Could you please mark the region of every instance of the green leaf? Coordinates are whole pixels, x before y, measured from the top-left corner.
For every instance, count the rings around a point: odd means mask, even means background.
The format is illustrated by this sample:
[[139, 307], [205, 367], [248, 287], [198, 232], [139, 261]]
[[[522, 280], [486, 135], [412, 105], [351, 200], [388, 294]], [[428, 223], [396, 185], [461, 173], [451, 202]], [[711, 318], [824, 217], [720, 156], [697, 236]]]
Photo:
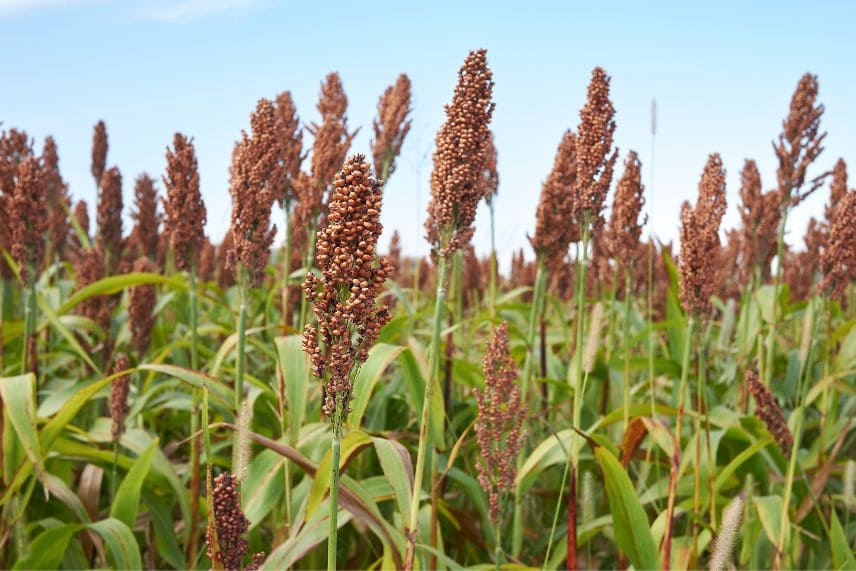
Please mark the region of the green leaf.
[[373, 441], [377, 455], [385, 476], [395, 493], [397, 505], [404, 521], [409, 521], [411, 497], [414, 476], [412, 465], [408, 451], [398, 442], [374, 436]]
[[[319, 506], [329, 490], [331, 475], [332, 451], [328, 450], [320, 462], [307, 499], [306, 512], [306, 517], [310, 518]], [[372, 444], [372, 439], [362, 431], [349, 432], [342, 440], [340, 455], [340, 471], [353, 456]]]
[[[778, 545], [779, 538], [782, 522], [782, 510], [783, 502], [781, 496], [754, 496], [753, 500], [763, 528], [769, 540], [774, 546]], [[786, 550], [787, 540], [790, 534], [789, 527], [790, 523], [788, 519], [785, 523], [785, 546], [782, 548]]]
[[288, 430], [289, 438], [289, 443], [293, 445], [297, 443], [306, 413], [307, 392], [310, 379], [310, 367], [309, 358], [302, 348], [302, 335], [292, 335], [285, 337], [276, 337], [275, 342], [278, 353], [280, 370], [284, 378], [289, 418]]
[[118, 519], [111, 518], [85, 525], [90, 529], [98, 533], [103, 539], [117, 569], [129, 570], [142, 570], [142, 563], [138, 545], [131, 529]]
[[111, 295], [128, 288], [146, 284], [168, 284], [174, 287], [186, 288], [186, 283], [180, 279], [169, 278], [153, 273], [142, 273], [137, 272], [107, 277], [89, 285], [75, 292], [57, 311], [57, 315], [64, 315], [82, 302], [92, 297], [103, 295]]
[[15, 562], [13, 569], [18, 570], [54, 570], [59, 568], [71, 537], [80, 530], [83, 526], [79, 524], [66, 524], [46, 530], [37, 536], [29, 545], [28, 556]]
[[[284, 476], [283, 467], [285, 459], [273, 451], [269, 450], [264, 450], [253, 459], [248, 469], [246, 477], [241, 488], [243, 509], [252, 529], [260, 523], [280, 500], [284, 490]], [[290, 505], [285, 509], [292, 509]]]
[[622, 465], [608, 449], [602, 446], [595, 446], [594, 452], [603, 473], [616, 542], [637, 570], [660, 568], [657, 548], [652, 535], [649, 522], [635, 491], [634, 487]]
[[[407, 350], [399, 353], [399, 361], [401, 369], [411, 394], [411, 400], [417, 419], [422, 413], [425, 390], [425, 372], [429, 366], [422, 350], [412, 343]], [[429, 432], [432, 442], [440, 449], [444, 449], [444, 436], [445, 414], [442, 391], [439, 385], [439, 380], [435, 378], [431, 406], [431, 412], [429, 420]]]
[[45, 484], [46, 478], [43, 459], [36, 424], [35, 401], [34, 389], [35, 383], [35, 375], [30, 373], [20, 376], [0, 378], [0, 397], [2, 397], [6, 415], [10, 421], [28, 457], [35, 467], [40, 480]]
[[37, 296], [37, 301], [40, 309], [56, 331], [65, 339], [72, 348], [97, 374], [101, 374], [101, 370], [90, 357], [80, 344], [74, 335], [62, 322], [41, 294], [40, 292]]
[[830, 536], [830, 544], [832, 561], [835, 569], [842, 569], [850, 571], [856, 570], [856, 559], [851, 549], [845, 533], [837, 516], [835, 509], [831, 509]]
[[156, 438], [143, 453], [137, 459], [118, 488], [110, 510], [110, 517], [118, 520], [133, 529], [140, 503], [140, 498], [142, 486], [151, 464], [158, 442]]
[[350, 405], [351, 411], [348, 416], [347, 425], [353, 431], [359, 429], [373, 391], [382, 374], [392, 360], [396, 358], [405, 348], [401, 346], [386, 344], [376, 344], [369, 352], [367, 360], [361, 367], [354, 381], [353, 391], [354, 399]]
[[214, 377], [189, 369], [172, 365], [146, 363], [139, 365], [139, 369], [159, 372], [176, 378], [200, 390], [207, 385], [211, 397], [222, 405], [231, 409], [234, 405], [229, 389]]

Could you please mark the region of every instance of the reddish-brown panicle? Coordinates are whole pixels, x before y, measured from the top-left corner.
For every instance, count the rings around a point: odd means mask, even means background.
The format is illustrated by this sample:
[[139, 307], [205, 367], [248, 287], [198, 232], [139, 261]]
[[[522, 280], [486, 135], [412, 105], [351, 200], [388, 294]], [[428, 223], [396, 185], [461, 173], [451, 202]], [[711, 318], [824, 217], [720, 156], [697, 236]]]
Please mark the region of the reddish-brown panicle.
[[[273, 104], [268, 99], [261, 99], [251, 117], [252, 134], [242, 133], [242, 139], [233, 158], [230, 191], [232, 198], [231, 229], [233, 245], [226, 255], [229, 268], [238, 272], [238, 278], [243, 271], [249, 285], [254, 286], [261, 282], [275, 232], [275, 226], [271, 227], [270, 218], [274, 197], [280, 149], [277, 137], [277, 121]], [[200, 245], [203, 236], [200, 231]]]
[[9, 203], [9, 222], [11, 226], [11, 254], [18, 264], [22, 278], [26, 281], [37, 279], [44, 253], [45, 237], [48, 224], [48, 219], [44, 175], [40, 161], [34, 157], [30, 157], [19, 163], [14, 192]]
[[[155, 320], [154, 311], [157, 295], [155, 284], [144, 284], [130, 288], [128, 311], [131, 331], [137, 353], [138, 359], [142, 360], [149, 347], [152, 328]], [[149, 257], [140, 257], [134, 263], [133, 268], [134, 272], [152, 273], [156, 271], [154, 264]]]
[[394, 230], [390, 242], [387, 258], [392, 268], [393, 273], [390, 277], [395, 280], [401, 272], [402, 267], [402, 262], [400, 238], [399, 230]]
[[[88, 237], [90, 232], [90, 221], [87, 203], [83, 200], [78, 200], [73, 211], [73, 215], [82, 233]], [[76, 232], [73, 235], [73, 241], [77, 250], [83, 246], [80, 242], [79, 238]]]
[[820, 267], [824, 276], [818, 287], [820, 291], [844, 303], [846, 297], [847, 287], [856, 281], [856, 188], [845, 192], [844, 196], [835, 205], [831, 224], [825, 246], [821, 252], [820, 259]]
[[322, 277], [309, 272], [303, 285], [307, 300], [313, 304], [318, 327], [307, 325], [303, 339], [304, 350], [311, 356], [314, 376], [326, 381], [322, 405], [323, 413], [335, 422], [343, 422], [352, 396], [352, 374], [357, 365], [364, 362], [381, 329], [390, 319], [388, 308], [375, 302], [392, 270], [386, 258], [378, 258], [376, 254], [377, 241], [383, 228], [379, 221], [382, 198], [381, 183], [372, 176], [370, 166], [363, 155], [355, 155], [348, 158], [334, 182], [326, 224], [318, 233], [315, 258]]
[[[77, 289], [79, 290], [100, 280], [106, 276], [104, 255], [97, 247], [79, 249], [74, 256], [75, 278]], [[79, 304], [76, 310], [79, 314], [90, 319], [100, 326], [105, 332], [109, 333], [114, 305], [113, 300], [106, 296], [94, 296], [86, 299]]]
[[249, 546], [245, 536], [251, 524], [241, 509], [236, 478], [229, 471], [215, 477], [213, 490], [209, 490], [214, 508], [214, 530], [217, 536], [212, 538], [210, 525], [207, 532], [208, 554], [216, 568], [222, 568], [228, 571], [246, 571], [257, 568], [264, 558], [264, 554], [258, 553], [253, 556], [251, 565], [245, 568], [242, 563]]
[[494, 83], [492, 73], [487, 64], [487, 50], [481, 49], [469, 53], [458, 74], [458, 80], [451, 103], [445, 105], [446, 118], [436, 137], [431, 180], [431, 197], [428, 207], [428, 217], [425, 223], [427, 240], [440, 256], [448, 257], [469, 242], [474, 232], [472, 225], [475, 219], [477, 205], [484, 195], [483, 175], [490, 122], [495, 105], [492, 101]]
[[[127, 416], [130, 410], [128, 400], [130, 388], [130, 375], [123, 375], [113, 380], [110, 399], [111, 429], [112, 442], [118, 442], [123, 434], [125, 430]], [[120, 353], [116, 359], [112, 371], [115, 374], [130, 369], [130, 362], [128, 356], [124, 353]]]
[[485, 152], [485, 163], [483, 171], [484, 198], [487, 204], [491, 205], [494, 198], [498, 192], [499, 182], [499, 176], [497, 168], [497, 162], [498, 156], [495, 144], [493, 132], [489, 130], [489, 135], [486, 143]]
[[846, 163], [843, 159], [839, 158], [832, 170], [832, 178], [830, 186], [830, 200], [825, 209], [825, 213], [826, 223], [829, 228], [833, 225], [835, 212], [838, 203], [843, 199], [847, 192], [847, 184], [848, 180]]
[[776, 402], [768, 387], [761, 382], [756, 371], [748, 368], [745, 379], [748, 390], [755, 400], [755, 414], [764, 424], [785, 455], [789, 455], [793, 444], [793, 438], [786, 421], [782, 410]]
[[742, 223], [739, 238], [741, 246], [741, 279], [743, 284], [748, 283], [756, 269], [759, 269], [762, 282], [770, 277], [772, 260], [776, 252], [777, 238], [780, 215], [779, 195], [777, 191], [763, 192], [760, 173], [754, 160], [746, 160], [741, 175], [741, 185], [740, 194], [741, 200], [740, 215]]
[[91, 160], [91, 171], [96, 183], [96, 187], [100, 188], [103, 176], [105, 172], [108, 147], [108, 139], [105, 122], [102, 120], [95, 125], [94, 129]]
[[825, 174], [813, 181], [810, 189], [804, 193], [800, 192], [805, 183], [807, 170], [810, 165], [823, 151], [822, 143], [827, 134], [820, 131], [820, 123], [825, 107], [817, 102], [819, 87], [817, 76], [807, 73], [800, 79], [791, 100], [789, 113], [783, 124], [783, 130], [778, 139], [773, 145], [778, 162], [777, 174], [779, 203], [782, 208], [786, 208], [788, 204], [796, 204], [820, 186]]
[[644, 193], [644, 187], [641, 182], [641, 165], [636, 152], [631, 150], [628, 155], [624, 165], [625, 170], [616, 188], [611, 215], [606, 235], [607, 247], [612, 258], [620, 261], [627, 267], [633, 266], [639, 249], [642, 227], [646, 221], [644, 217], [640, 222], [640, 213], [645, 202]]
[[400, 74], [395, 84], [386, 88], [385, 92], [379, 99], [377, 107], [377, 116], [373, 121], [374, 135], [372, 143], [372, 150], [375, 172], [379, 178], [385, 182], [395, 170], [396, 164], [396, 159], [400, 153], [403, 142], [411, 127], [411, 121], [409, 117], [412, 110], [411, 101], [411, 82], [406, 74]]
[[206, 282], [214, 279], [217, 265], [216, 250], [212, 242], [206, 237], [199, 256], [198, 276], [201, 281]]
[[568, 129], [563, 136], [555, 157], [552, 170], [542, 188], [536, 212], [536, 226], [534, 236], [530, 238], [531, 245], [539, 257], [543, 256], [548, 266], [553, 269], [563, 262], [570, 244], [580, 240], [580, 230], [574, 219], [576, 164], [576, 138], [573, 132]]
[[616, 126], [614, 118], [615, 112], [612, 102], [609, 98], [610, 78], [602, 68], [596, 67], [593, 71], [588, 90], [587, 100], [580, 112], [580, 123], [577, 130], [576, 151], [576, 175], [574, 181], [574, 205], [576, 222], [581, 225], [588, 224], [594, 227], [601, 225], [601, 210], [609, 188], [618, 152], [613, 146], [613, 137]]
[[233, 241], [231, 229], [228, 229], [220, 245], [217, 249], [217, 265], [216, 279], [219, 287], [224, 291], [235, 284], [235, 273], [228, 265], [228, 252], [232, 249]]
[[124, 245], [122, 235], [122, 210], [123, 206], [122, 187], [122, 177], [117, 167], [112, 167], [103, 172], [97, 206], [96, 221], [97, 225], [96, 238], [96, 244], [105, 254], [108, 272], [114, 274], [120, 262]]
[[716, 272], [719, 255], [720, 241], [718, 232], [726, 206], [725, 171], [719, 154], [710, 154], [699, 184], [699, 194], [695, 207], [691, 207], [686, 201], [683, 205], [681, 212], [679, 270], [680, 276], [680, 297], [684, 311], [696, 315], [706, 315], [710, 310], [710, 299], [716, 289]]
[[513, 491], [516, 474], [516, 460], [525, 436], [521, 428], [527, 411], [526, 405], [521, 403], [520, 390], [516, 383], [517, 375], [516, 365], [509, 353], [507, 322], [502, 322], [496, 330], [492, 339], [488, 344], [484, 359], [484, 390], [475, 389], [474, 394], [478, 409], [478, 414], [475, 425], [476, 437], [480, 451], [478, 480], [488, 496], [489, 508], [489, 518], [494, 525], [499, 525], [502, 512], [501, 494]]
[[175, 133], [173, 140], [173, 148], [166, 151], [167, 167], [163, 180], [166, 191], [166, 198], [163, 202], [165, 213], [165, 230], [169, 235], [177, 269], [190, 269], [197, 262], [204, 239], [204, 228], [207, 217], [206, 208], [201, 195], [197, 160], [193, 141], [180, 133]]
[[[67, 185], [62, 179], [59, 169], [59, 159], [56, 144], [53, 138], [49, 136], [45, 140], [42, 152], [42, 158], [47, 207], [49, 212], [48, 217], [48, 233], [50, 248], [50, 254], [54, 257], [61, 259], [68, 241], [70, 229], [68, 214], [71, 207], [71, 202]], [[52, 259], [46, 263], [52, 263]]]
[[[312, 200], [307, 205], [317, 216], [323, 209], [323, 201], [336, 174], [344, 162], [351, 143], [357, 132], [348, 133], [346, 112], [348, 101], [338, 72], [330, 72], [321, 84], [321, 92], [317, 107], [322, 119], [321, 124], [313, 123], [307, 128], [314, 138], [311, 159], [311, 166]], [[303, 202], [303, 196], [297, 199]]]
[[[7, 133], [6, 131], [0, 132], [0, 248], [11, 251], [12, 243], [12, 228], [14, 224], [11, 215], [11, 204], [17, 183], [19, 165], [33, 155], [32, 146], [32, 141], [24, 131], [12, 129]], [[7, 280], [14, 280], [14, 273], [4, 258], [0, 255], [0, 278]]]
[[157, 210], [158, 206], [158, 194], [151, 177], [144, 173], [135, 180], [134, 199], [134, 208], [131, 214], [134, 225], [131, 236], [131, 240], [137, 250], [130, 253], [135, 256], [145, 256], [152, 260], [156, 260], [158, 248], [160, 217]]
[[276, 97], [275, 105], [278, 137], [280, 149], [280, 170], [282, 177], [279, 188], [275, 191], [276, 199], [282, 208], [294, 201], [295, 195], [293, 188], [293, 181], [299, 176], [301, 164], [304, 158], [303, 151], [303, 134], [299, 124], [299, 117], [290, 91], [285, 91]]

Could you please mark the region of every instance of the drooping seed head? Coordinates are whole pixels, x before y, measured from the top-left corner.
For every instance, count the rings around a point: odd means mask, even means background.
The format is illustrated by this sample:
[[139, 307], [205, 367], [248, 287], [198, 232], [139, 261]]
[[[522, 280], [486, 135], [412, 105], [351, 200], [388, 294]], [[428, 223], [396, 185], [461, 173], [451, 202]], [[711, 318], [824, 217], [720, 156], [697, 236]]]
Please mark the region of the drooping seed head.
[[756, 371], [752, 369], [748, 369], [745, 377], [748, 389], [755, 401], [755, 414], [765, 425], [767, 429], [786, 456], [790, 455], [793, 444], [793, 437], [788, 427], [782, 410], [776, 402], [768, 387], [761, 382]]
[[725, 183], [725, 171], [719, 154], [713, 154], [709, 157], [699, 184], [699, 194], [695, 208], [684, 202], [681, 213], [679, 271], [680, 275], [680, 300], [685, 311], [695, 315], [704, 315], [710, 311], [710, 299], [716, 288], [715, 276], [720, 245], [719, 228], [726, 206]]
[[431, 199], [428, 206], [428, 217], [425, 224], [428, 241], [441, 256], [448, 257], [469, 242], [474, 231], [473, 224], [478, 203], [484, 195], [483, 175], [490, 122], [495, 105], [492, 100], [494, 82], [492, 73], [487, 64], [487, 51], [483, 49], [470, 52], [459, 72], [458, 81], [451, 103], [446, 106], [446, 119], [436, 137], [431, 184]]
[[509, 352], [507, 323], [503, 322], [497, 328], [492, 339], [488, 344], [484, 359], [484, 390], [475, 389], [474, 394], [477, 404], [478, 414], [475, 424], [476, 437], [480, 451], [478, 480], [488, 496], [489, 518], [494, 525], [499, 525], [502, 511], [500, 494], [513, 491], [516, 474], [516, 461], [525, 437], [522, 426], [527, 412], [526, 404], [521, 403], [520, 390], [516, 383], [517, 375], [516, 365]]
[[181, 270], [188, 269], [197, 263], [205, 239], [204, 228], [207, 218], [207, 211], [200, 192], [200, 182], [197, 160], [193, 140], [180, 133], [175, 133], [173, 140], [173, 148], [166, 151], [167, 167], [163, 180], [166, 191], [166, 198], [163, 203], [165, 214], [165, 231], [169, 236], [174, 255], [176, 267]]
[[[130, 375], [122, 375], [114, 380], [112, 384], [110, 400], [111, 430], [112, 442], [118, 442], [125, 431], [126, 422], [127, 416], [130, 410], [128, 401], [128, 397], [130, 389]], [[112, 371], [114, 374], [130, 369], [130, 363], [127, 355], [121, 352], [117, 357]]]
[[377, 116], [373, 121], [374, 135], [372, 143], [372, 150], [375, 172], [384, 182], [395, 171], [396, 159], [400, 153], [403, 142], [411, 127], [411, 121], [409, 117], [412, 110], [411, 101], [411, 84], [407, 74], [401, 74], [394, 85], [388, 87], [379, 99], [377, 107]]

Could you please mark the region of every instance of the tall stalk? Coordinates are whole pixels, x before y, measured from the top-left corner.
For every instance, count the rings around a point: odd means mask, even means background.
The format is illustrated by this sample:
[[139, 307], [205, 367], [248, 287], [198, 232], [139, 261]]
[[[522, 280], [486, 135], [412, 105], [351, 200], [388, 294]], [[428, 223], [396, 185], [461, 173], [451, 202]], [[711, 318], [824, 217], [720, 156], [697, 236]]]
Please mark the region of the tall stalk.
[[629, 268], [625, 268], [625, 309], [623, 329], [624, 365], [623, 400], [623, 408], [624, 428], [625, 432], [629, 426], [630, 418], [630, 358], [629, 335], [631, 308], [631, 298], [630, 294], [631, 282], [631, 276]]
[[[576, 347], [574, 363], [574, 391], [572, 425], [575, 430], [579, 430], [581, 425], [581, 415], [585, 386], [583, 375], [583, 346], [585, 302], [585, 289], [588, 260], [588, 247], [590, 235], [590, 225], [587, 215], [582, 225], [582, 235], [581, 250], [578, 254], [578, 274], [577, 289], [575, 293], [577, 314], [576, 333]], [[575, 438], [572, 448], [572, 463], [574, 471], [578, 473], [579, 440]]]
[[238, 273], [238, 285], [240, 302], [239, 310], [237, 352], [236, 363], [236, 371], [234, 401], [236, 415], [240, 410], [243, 399], [243, 394], [245, 359], [246, 326], [248, 310], [248, 299], [249, 295], [248, 278], [244, 269], [239, 264]]
[[25, 374], [31, 370], [31, 360], [35, 360], [35, 355], [31, 355], [30, 339], [34, 336], [36, 321], [36, 303], [35, 280], [31, 278], [33, 277], [32, 269], [30, 269], [27, 285], [27, 294], [24, 309], [24, 333], [22, 353], [21, 374]]
[[339, 490], [340, 474], [340, 455], [343, 425], [343, 403], [337, 394], [336, 403], [336, 412], [332, 422], [331, 445], [331, 477], [329, 505], [328, 550], [328, 571], [336, 571], [337, 554]]
[[776, 270], [773, 287], [772, 316], [770, 327], [770, 338], [767, 356], [766, 367], [766, 374], [762, 379], [767, 386], [771, 386], [774, 372], [775, 349], [778, 320], [778, 299], [783, 265], [784, 247], [784, 237], [787, 218], [789, 209], [786, 202], [781, 208], [780, 223], [778, 230], [777, 241], [777, 257]]
[[495, 315], [496, 296], [497, 284], [497, 260], [495, 236], [495, 218], [494, 205], [492, 200], [488, 201], [490, 220], [490, 238], [491, 240], [489, 288], [489, 313], [493, 318]]
[[418, 515], [426, 457], [431, 405], [435, 382], [438, 383], [441, 334], [445, 301], [447, 296], [448, 260], [446, 256], [439, 255], [435, 308], [432, 327], [432, 337], [428, 376], [425, 383], [425, 391], [420, 422], [419, 437], [409, 520], [406, 531], [409, 536], [405, 560], [405, 569], [413, 569], [415, 550], [416, 534], [418, 530]]
[[[529, 383], [534, 362], [535, 342], [540, 311], [544, 296], [547, 272], [543, 257], [539, 255], [536, 260], [536, 272], [526, 338], [527, 349], [521, 381], [521, 402], [524, 406], [528, 402], [529, 390]], [[515, 486], [512, 526], [512, 553], [518, 557], [522, 548], [523, 530], [521, 496], [519, 486]], [[518, 472], [524, 461], [523, 453], [516, 459]]]
[[290, 293], [289, 283], [291, 271], [291, 238], [289, 206], [285, 205], [283, 209], [284, 217], [284, 231], [285, 233], [284, 244], [283, 275], [281, 297], [281, 306], [282, 320], [285, 325], [289, 325], [290, 321], [288, 313]]
[[[198, 521], [197, 517], [200, 493], [200, 439], [197, 434], [199, 430], [199, 416], [200, 396], [195, 390], [192, 397], [191, 426], [190, 432], [191, 440], [191, 459], [190, 522], [188, 542], [187, 564], [189, 569], [194, 569], [197, 547], [197, 539]], [[189, 273], [190, 326], [191, 332], [191, 368], [194, 372], [199, 370], [198, 355], [198, 303], [196, 287], [196, 264], [191, 262]]]
[[[681, 376], [677, 398], [677, 415], [675, 432], [673, 436], [674, 440], [674, 457], [670, 459], [673, 471], [678, 469], [681, 447], [681, 438], [684, 402], [686, 393], [692, 343], [695, 324], [695, 318], [691, 313], [688, 318], [682, 359]], [[675, 486], [677, 475], [675, 472], [670, 478], [669, 492], [667, 501], [666, 532], [663, 544], [664, 553], [663, 558], [663, 569], [669, 569], [671, 565], [671, 543], [673, 528], [673, 521], [676, 492]]]

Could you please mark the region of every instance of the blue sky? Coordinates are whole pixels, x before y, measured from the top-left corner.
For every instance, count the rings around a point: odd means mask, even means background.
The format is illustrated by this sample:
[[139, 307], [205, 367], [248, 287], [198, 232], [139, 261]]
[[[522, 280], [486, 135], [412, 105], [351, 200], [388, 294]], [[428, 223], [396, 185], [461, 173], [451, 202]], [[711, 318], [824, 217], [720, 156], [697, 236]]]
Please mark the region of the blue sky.
[[[815, 173], [829, 168], [839, 156], [850, 159], [856, 170], [856, 76], [853, 72], [856, 48], [852, 33], [856, 2], [525, 2], [277, 2], [270, 0], [0, 0], [0, 76], [0, 119], [4, 128], [23, 127], [38, 140], [52, 133], [59, 144], [61, 169], [74, 195], [94, 204], [95, 189], [88, 167], [93, 124], [104, 118], [111, 142], [108, 163], [122, 170], [126, 205], [131, 203], [133, 179], [144, 170], [159, 178], [165, 165], [164, 150], [176, 130], [195, 137], [208, 216], [208, 233], [218, 242], [229, 221], [228, 168], [232, 148], [258, 99], [291, 89], [303, 121], [317, 121], [315, 106], [321, 80], [328, 71], [339, 70], [349, 99], [349, 124], [362, 127], [352, 152], [367, 152], [378, 95], [403, 71], [412, 77], [414, 97], [413, 125], [396, 172], [386, 186], [383, 220], [388, 234], [397, 227], [406, 253], [426, 253], [421, 226], [428, 197], [433, 138], [443, 118], [443, 105], [450, 99], [459, 66], [468, 50], [485, 46], [496, 80], [494, 124], [501, 181], [497, 209], [497, 244], [506, 261], [514, 248], [526, 247], [540, 190], [564, 129], [576, 127], [591, 68], [600, 64], [612, 77], [612, 93], [617, 113], [616, 142], [623, 157], [630, 148], [640, 153], [646, 186], [651, 181], [650, 107], [656, 97], [658, 110], [651, 230], [665, 241], [676, 238], [681, 201], [694, 198], [708, 152], [721, 152], [728, 172], [729, 210], [723, 226], [737, 224], [739, 173], [745, 158], [757, 159], [765, 188], [775, 185], [775, 164], [770, 141], [779, 133], [795, 83], [806, 70], [818, 74], [828, 137]], [[799, 241], [809, 216], [819, 215], [829, 193], [826, 187], [797, 209], [789, 225], [790, 240]], [[489, 249], [487, 210], [479, 211], [475, 244], [481, 254]]]

